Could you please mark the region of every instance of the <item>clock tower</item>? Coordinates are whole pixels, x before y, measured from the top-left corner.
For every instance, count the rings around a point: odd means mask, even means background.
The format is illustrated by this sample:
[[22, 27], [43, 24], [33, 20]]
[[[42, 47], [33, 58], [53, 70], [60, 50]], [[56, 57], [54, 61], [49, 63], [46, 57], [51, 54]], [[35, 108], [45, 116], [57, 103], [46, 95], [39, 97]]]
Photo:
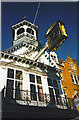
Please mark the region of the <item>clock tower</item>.
[[13, 42], [11, 43], [13, 43], [12, 47], [9, 48], [4, 51], [8, 53], [9, 53], [23, 57], [30, 59], [33, 59], [38, 53], [42, 46], [37, 39], [38, 39], [38, 26], [37, 26], [26, 20], [24, 20], [16, 24], [11, 27], [12, 31]]
[[29, 44], [34, 45], [36, 48], [38, 45], [38, 40], [37, 42], [38, 36], [38, 26], [37, 26], [26, 20], [24, 20], [12, 26], [12, 34], [14, 42], [13, 40], [13, 46], [14, 46], [24, 41], [25, 42]]

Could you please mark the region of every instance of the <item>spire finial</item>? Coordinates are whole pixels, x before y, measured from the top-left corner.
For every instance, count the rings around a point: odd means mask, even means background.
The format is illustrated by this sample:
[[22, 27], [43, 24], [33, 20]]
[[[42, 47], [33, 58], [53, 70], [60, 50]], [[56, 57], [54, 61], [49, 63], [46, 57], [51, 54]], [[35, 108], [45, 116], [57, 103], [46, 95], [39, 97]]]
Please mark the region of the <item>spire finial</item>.
[[68, 52], [67, 58], [71, 57], [70, 56], [70, 54]]
[[25, 19], [27, 17], [25, 16], [21, 19]]

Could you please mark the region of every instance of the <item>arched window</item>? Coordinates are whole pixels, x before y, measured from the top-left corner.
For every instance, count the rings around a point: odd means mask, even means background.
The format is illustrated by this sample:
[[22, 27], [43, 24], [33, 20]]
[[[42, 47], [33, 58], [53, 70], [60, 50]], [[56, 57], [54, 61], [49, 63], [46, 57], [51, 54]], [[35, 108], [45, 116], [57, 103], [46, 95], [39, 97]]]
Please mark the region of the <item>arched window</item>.
[[30, 28], [26, 28], [28, 29], [26, 31], [31, 34], [34, 35], [34, 31]]
[[24, 32], [25, 31], [24, 28], [20, 28], [17, 32], [17, 36], [18, 35]]

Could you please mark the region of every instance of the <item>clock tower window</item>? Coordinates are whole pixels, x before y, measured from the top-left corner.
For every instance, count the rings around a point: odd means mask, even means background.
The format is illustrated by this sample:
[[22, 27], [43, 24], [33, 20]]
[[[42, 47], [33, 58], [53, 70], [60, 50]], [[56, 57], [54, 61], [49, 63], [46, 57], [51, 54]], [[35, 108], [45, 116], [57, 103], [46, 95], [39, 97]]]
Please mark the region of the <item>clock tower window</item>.
[[30, 28], [27, 28], [26, 31], [27, 32], [33, 35], [34, 35], [34, 31]]
[[24, 32], [25, 31], [24, 28], [20, 28], [17, 32], [17, 36], [18, 35]]

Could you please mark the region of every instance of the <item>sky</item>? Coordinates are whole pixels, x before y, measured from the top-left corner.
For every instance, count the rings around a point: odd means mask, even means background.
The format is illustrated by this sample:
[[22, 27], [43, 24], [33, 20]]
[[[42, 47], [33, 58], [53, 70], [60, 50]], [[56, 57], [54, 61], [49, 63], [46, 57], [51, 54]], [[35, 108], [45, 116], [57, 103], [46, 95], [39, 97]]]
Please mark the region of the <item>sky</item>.
[[[65, 23], [65, 27], [68, 37], [61, 46], [60, 49], [56, 50], [55, 52], [56, 52], [59, 59], [61, 59], [66, 60], [67, 58], [68, 53], [69, 53], [71, 57], [78, 61], [78, 56], [77, 47], [78, 49], [77, 42], [77, 23], [78, 13], [77, 15], [78, 9], [77, 2], [40, 2], [40, 5], [37, 17], [35, 23], [35, 25], [39, 26], [39, 30], [38, 39], [40, 43], [44, 46], [47, 40], [46, 38], [42, 39], [40, 38], [43, 38], [45, 36], [48, 29], [52, 23], [57, 22], [57, 20], [59, 20]], [[1, 9], [1, 49], [2, 51], [12, 46], [12, 42], [13, 40], [12, 35], [11, 26], [25, 19], [22, 18], [25, 16], [26, 16], [26, 20], [31, 22], [32, 23], [33, 23], [35, 15], [37, 10], [38, 4], [38, 2], [2, 2]]]

